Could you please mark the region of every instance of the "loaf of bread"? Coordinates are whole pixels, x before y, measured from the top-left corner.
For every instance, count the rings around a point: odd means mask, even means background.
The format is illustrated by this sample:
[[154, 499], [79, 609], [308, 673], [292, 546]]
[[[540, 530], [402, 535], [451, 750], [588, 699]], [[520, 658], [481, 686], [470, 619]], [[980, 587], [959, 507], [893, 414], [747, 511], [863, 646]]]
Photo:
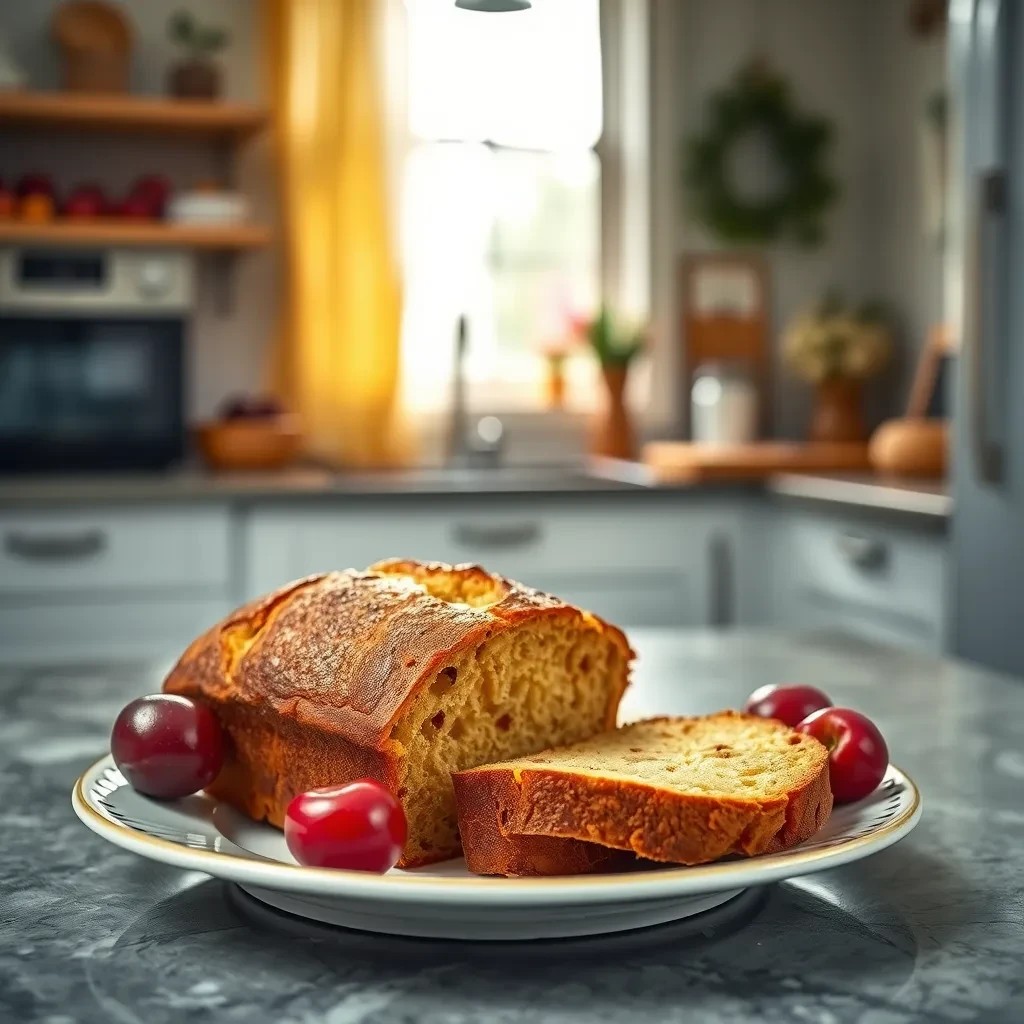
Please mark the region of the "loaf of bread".
[[460, 847], [451, 772], [493, 760], [528, 754], [554, 744], [571, 743], [613, 727], [633, 656], [623, 633], [591, 614], [476, 567], [397, 561], [380, 562], [364, 572], [342, 571], [300, 580], [241, 608], [191, 644], [167, 678], [164, 691], [200, 699], [212, 706], [229, 738], [227, 762], [209, 791], [255, 819], [281, 826], [289, 802], [298, 792], [366, 777], [377, 779], [399, 797], [409, 822], [408, 840], [398, 866], [416, 866], [459, 855]]
[[581, 742], [526, 757], [456, 772], [454, 780], [467, 865], [475, 873], [500, 875], [571, 874], [630, 866], [622, 857], [635, 855], [654, 861], [694, 865], [733, 855], [751, 856], [779, 851], [811, 837], [827, 819], [832, 808], [827, 751], [819, 742], [776, 721], [729, 711], [699, 718], [659, 718], [636, 723]]

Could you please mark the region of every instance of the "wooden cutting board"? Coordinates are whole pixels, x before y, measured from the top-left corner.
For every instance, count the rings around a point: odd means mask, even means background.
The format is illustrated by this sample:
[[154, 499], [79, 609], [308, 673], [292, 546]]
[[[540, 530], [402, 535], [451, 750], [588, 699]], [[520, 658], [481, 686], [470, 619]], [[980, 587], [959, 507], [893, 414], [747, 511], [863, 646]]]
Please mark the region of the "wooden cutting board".
[[720, 446], [679, 442], [653, 442], [644, 446], [642, 460], [660, 483], [760, 480], [780, 473], [797, 473], [820, 474], [858, 472], [870, 468], [867, 444], [828, 444], [772, 442]]

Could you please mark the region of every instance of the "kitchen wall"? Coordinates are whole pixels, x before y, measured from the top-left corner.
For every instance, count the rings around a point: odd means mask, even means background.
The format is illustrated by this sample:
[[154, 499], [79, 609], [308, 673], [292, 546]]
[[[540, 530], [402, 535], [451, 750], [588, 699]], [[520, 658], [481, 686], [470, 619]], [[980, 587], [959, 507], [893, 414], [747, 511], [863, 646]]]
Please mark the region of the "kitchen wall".
[[922, 136], [924, 113], [931, 98], [944, 89], [946, 74], [946, 47], [944, 37], [923, 39], [910, 35], [907, 26], [907, 4], [890, 0], [871, 0], [872, 16], [869, 116], [872, 120], [868, 166], [868, 198], [874, 242], [866, 254], [872, 291], [901, 312], [902, 338], [906, 355], [897, 378], [899, 408], [905, 403], [916, 358], [929, 330], [943, 316], [944, 253], [934, 233], [935, 223], [922, 191], [928, 168]]
[[[193, 325], [190, 376], [190, 411], [193, 418], [210, 414], [227, 391], [260, 387], [266, 351], [276, 317], [280, 267], [273, 247], [240, 256], [235, 262], [228, 310], [221, 308], [219, 285], [224, 282], [225, 260], [216, 256], [200, 257], [198, 307]], [[23, 133], [14, 138], [5, 134], [0, 156], [0, 177], [7, 181], [35, 168], [51, 172], [62, 190], [81, 180], [94, 180], [115, 192], [125, 189], [138, 174], [154, 170], [167, 174], [176, 185], [185, 186], [203, 179], [220, 179], [230, 162], [207, 145], [176, 140], [135, 139]], [[118, 5], [127, 11], [136, 31], [132, 87], [142, 93], [164, 93], [166, 69], [177, 57], [165, 30], [170, 13], [184, 8], [207, 20], [227, 27], [232, 43], [222, 58], [226, 97], [257, 102], [263, 99], [262, 41], [259, 30], [260, 4], [254, 0], [219, 0], [215, 5], [198, 0], [126, 0]], [[59, 0], [0, 3], [0, 37], [25, 73], [32, 88], [51, 89], [60, 87], [60, 62], [50, 34], [50, 22]], [[254, 220], [273, 223], [275, 218], [273, 179], [268, 135], [238, 149], [237, 184], [254, 203]]]
[[[923, 40], [910, 33], [905, 0], [684, 0], [679, 18], [678, 75], [678, 128], [681, 141], [702, 126], [707, 97], [755, 54], [788, 77], [800, 107], [829, 117], [836, 132], [830, 160], [844, 191], [830, 218], [827, 243], [810, 251], [782, 245], [769, 250], [776, 339], [791, 315], [834, 285], [853, 298], [878, 297], [890, 303], [899, 317], [901, 360], [894, 373], [871, 387], [874, 418], [901, 410], [906, 397], [906, 379], [929, 326], [941, 315], [941, 252], [927, 237], [919, 131], [926, 98], [944, 79], [944, 40]], [[803, 435], [811, 402], [809, 388], [791, 378], [777, 359], [774, 386], [775, 423], [783, 436]], [[680, 250], [699, 250], [715, 244], [687, 219], [683, 201], [678, 236]]]

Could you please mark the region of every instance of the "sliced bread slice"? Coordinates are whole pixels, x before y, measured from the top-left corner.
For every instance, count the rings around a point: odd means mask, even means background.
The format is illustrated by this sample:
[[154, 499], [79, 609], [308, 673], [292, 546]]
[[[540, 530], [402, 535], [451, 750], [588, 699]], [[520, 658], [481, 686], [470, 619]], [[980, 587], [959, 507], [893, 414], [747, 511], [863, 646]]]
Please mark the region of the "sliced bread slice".
[[810, 838], [828, 818], [832, 807], [827, 751], [818, 741], [773, 720], [727, 711], [699, 718], [658, 718], [632, 724], [572, 745], [554, 748], [526, 757], [453, 773], [462, 842], [469, 870], [483, 875], [574, 874], [636, 866], [635, 855], [654, 861], [693, 865], [732, 855], [752, 856], [781, 850]]

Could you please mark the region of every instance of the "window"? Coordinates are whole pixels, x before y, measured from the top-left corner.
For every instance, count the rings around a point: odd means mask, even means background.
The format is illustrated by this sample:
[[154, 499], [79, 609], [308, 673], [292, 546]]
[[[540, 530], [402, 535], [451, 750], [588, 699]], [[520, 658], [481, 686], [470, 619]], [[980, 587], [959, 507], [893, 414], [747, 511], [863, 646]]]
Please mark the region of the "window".
[[[599, 0], [537, 0], [530, 11], [512, 14], [483, 14], [457, 9], [451, 0], [407, 0], [408, 125], [411, 144], [404, 171], [401, 220], [405, 289], [403, 336], [403, 379], [407, 406], [423, 411], [448, 404], [457, 318], [468, 316], [470, 342], [466, 365], [473, 405], [497, 409], [542, 407], [543, 348], [562, 336], [571, 313], [590, 312], [598, 302], [600, 271], [600, 165], [595, 149], [603, 127]], [[581, 357], [570, 375], [591, 374], [590, 362]], [[570, 392], [589, 399], [589, 388], [570, 388]]]

